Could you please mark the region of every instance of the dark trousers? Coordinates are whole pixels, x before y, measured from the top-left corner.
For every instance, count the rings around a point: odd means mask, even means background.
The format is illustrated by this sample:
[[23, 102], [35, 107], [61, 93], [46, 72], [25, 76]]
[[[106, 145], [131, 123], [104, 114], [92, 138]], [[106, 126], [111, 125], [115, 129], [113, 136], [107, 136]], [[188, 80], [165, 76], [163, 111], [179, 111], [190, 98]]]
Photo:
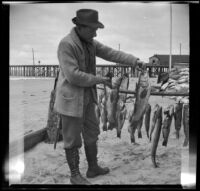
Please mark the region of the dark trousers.
[[[75, 147], [80, 148], [82, 145], [82, 140], [83, 137], [84, 145], [86, 146], [91, 144], [97, 141], [98, 139], [98, 135], [100, 134], [99, 123], [99, 119], [98, 119], [94, 108], [98, 106], [93, 102], [86, 98], [85, 97], [84, 104], [84, 113], [82, 118], [61, 115], [62, 123], [62, 129], [64, 145], [64, 149], [70, 149]], [[82, 138], [81, 139], [81, 134], [82, 136]]]

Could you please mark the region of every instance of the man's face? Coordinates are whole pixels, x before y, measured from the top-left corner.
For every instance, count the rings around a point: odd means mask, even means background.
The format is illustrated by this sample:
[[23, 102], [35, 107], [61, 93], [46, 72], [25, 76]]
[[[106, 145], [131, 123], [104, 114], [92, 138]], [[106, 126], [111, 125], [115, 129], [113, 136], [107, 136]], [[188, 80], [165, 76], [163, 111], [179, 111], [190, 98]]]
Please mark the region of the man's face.
[[97, 36], [96, 32], [98, 28], [94, 28], [87, 26], [82, 26], [80, 30], [81, 34], [82, 37], [87, 41], [91, 42], [93, 39], [93, 38]]

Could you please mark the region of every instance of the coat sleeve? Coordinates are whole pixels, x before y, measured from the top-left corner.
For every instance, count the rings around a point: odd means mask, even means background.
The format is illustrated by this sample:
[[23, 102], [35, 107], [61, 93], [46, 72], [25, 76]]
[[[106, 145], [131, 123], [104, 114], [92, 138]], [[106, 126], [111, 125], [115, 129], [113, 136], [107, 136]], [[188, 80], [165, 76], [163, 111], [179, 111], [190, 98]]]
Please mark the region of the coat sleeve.
[[58, 58], [61, 70], [63, 73], [68, 82], [74, 85], [82, 87], [90, 87], [96, 84], [101, 83], [101, 78], [92, 74], [89, 74], [84, 72], [79, 69], [78, 61], [76, 57], [75, 56], [74, 50], [72, 46], [70, 43], [62, 42], [60, 42], [58, 49]]
[[139, 58], [136, 57], [130, 54], [128, 54], [122, 51], [115, 50], [107, 46], [106, 46], [99, 42], [95, 40], [94, 41], [96, 48], [96, 56], [97, 56], [108, 61], [114, 62], [127, 65], [136, 66], [136, 62]]

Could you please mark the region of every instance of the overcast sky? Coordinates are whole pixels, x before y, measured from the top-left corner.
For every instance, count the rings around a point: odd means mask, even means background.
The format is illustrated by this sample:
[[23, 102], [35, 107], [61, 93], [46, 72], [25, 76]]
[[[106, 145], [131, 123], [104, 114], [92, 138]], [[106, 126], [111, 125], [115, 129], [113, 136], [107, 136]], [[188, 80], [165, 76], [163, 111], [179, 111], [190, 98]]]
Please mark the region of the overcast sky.
[[[10, 11], [10, 65], [23, 64], [33, 64], [32, 55], [32, 48], [34, 49], [35, 57], [35, 63], [42, 62], [39, 64], [58, 64], [57, 55], [57, 48], [60, 40], [69, 33], [71, 29], [74, 25], [71, 20], [75, 16], [78, 9], [85, 8], [89, 8], [96, 9], [99, 13], [99, 21], [103, 23], [106, 28], [98, 30], [96, 39], [105, 44], [113, 48], [118, 49], [120, 43], [120, 50], [134, 55], [138, 57], [143, 61], [148, 62], [150, 57], [156, 54], [169, 54], [170, 48], [170, 4], [162, 2], [148, 3], [125, 2], [105, 3], [59, 3], [37, 4], [11, 4]], [[181, 54], [189, 54], [189, 4], [172, 4], [172, 54], [180, 54], [180, 42], [181, 44]], [[112, 64], [110, 62], [97, 58], [97, 64]]]

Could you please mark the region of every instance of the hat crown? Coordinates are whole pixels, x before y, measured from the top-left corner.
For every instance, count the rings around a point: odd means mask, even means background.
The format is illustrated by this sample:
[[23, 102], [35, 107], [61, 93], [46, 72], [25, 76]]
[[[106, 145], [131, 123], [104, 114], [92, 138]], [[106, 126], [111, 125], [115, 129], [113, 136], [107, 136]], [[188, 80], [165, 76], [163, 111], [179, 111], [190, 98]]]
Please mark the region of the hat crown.
[[93, 23], [98, 22], [98, 12], [94, 10], [90, 9], [81, 9], [77, 11], [76, 16], [78, 20], [84, 22], [88, 22]]
[[97, 28], [104, 28], [104, 25], [100, 22], [98, 20], [98, 12], [96, 10], [88, 9], [81, 9], [76, 12], [76, 17], [73, 18], [72, 21], [74, 24], [79, 25], [83, 25], [92, 27]]

